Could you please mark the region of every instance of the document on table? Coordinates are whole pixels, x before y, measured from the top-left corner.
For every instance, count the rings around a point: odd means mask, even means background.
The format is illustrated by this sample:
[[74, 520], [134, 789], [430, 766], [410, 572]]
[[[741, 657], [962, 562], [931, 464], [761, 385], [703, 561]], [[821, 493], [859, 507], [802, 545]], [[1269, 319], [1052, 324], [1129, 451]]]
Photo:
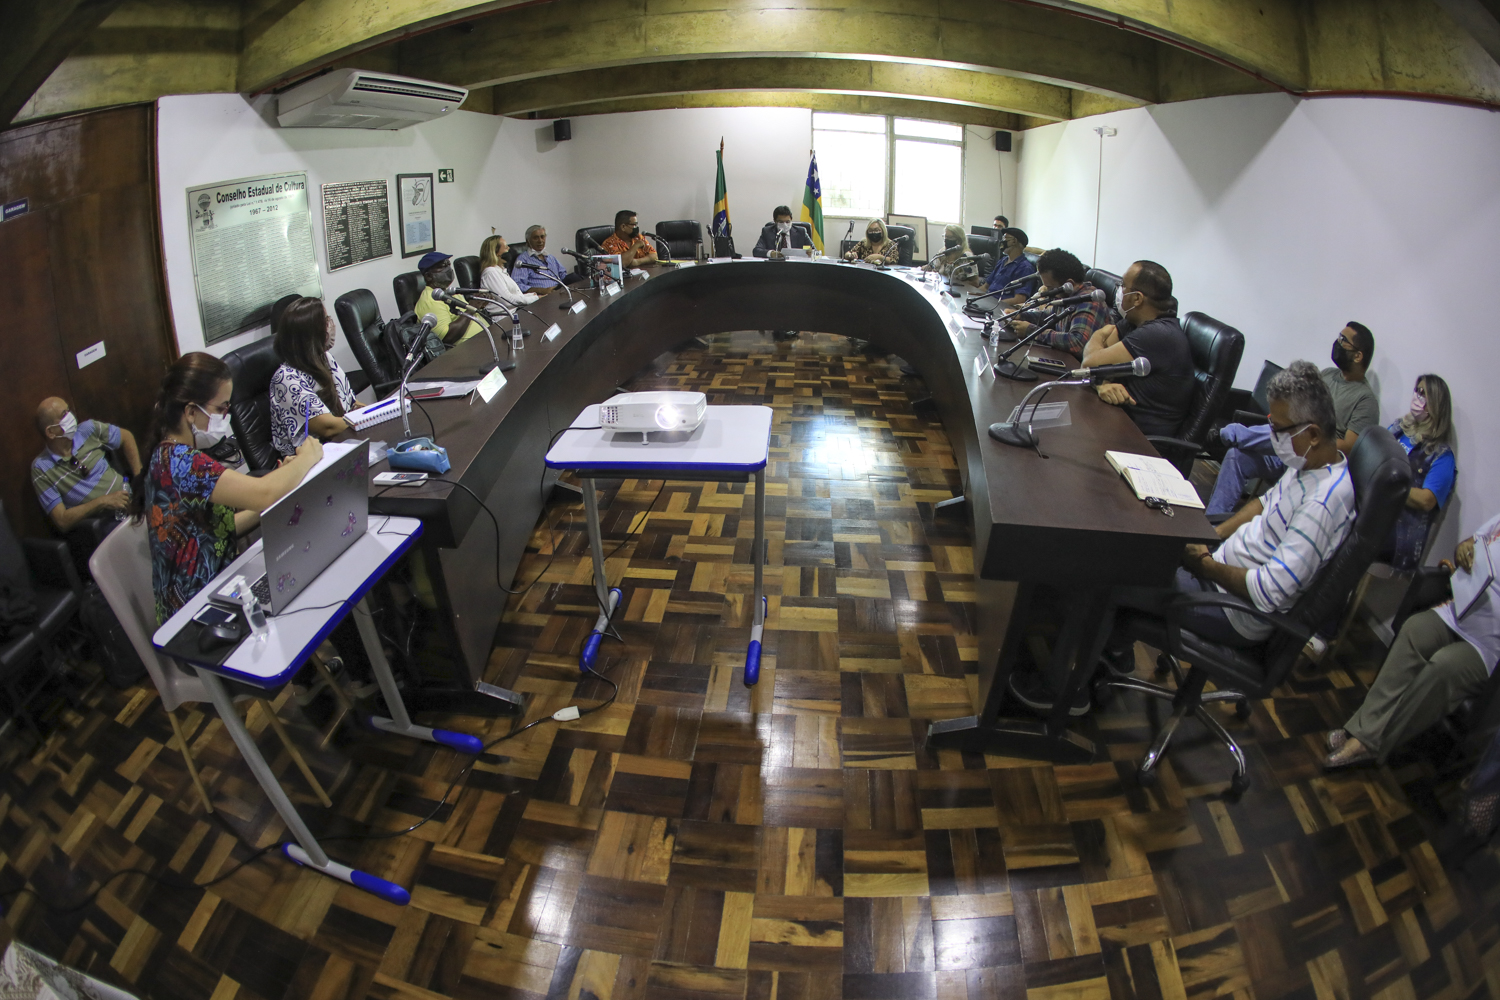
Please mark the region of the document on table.
[[1161, 498], [1175, 505], [1194, 507], [1201, 509], [1205, 506], [1191, 485], [1172, 464], [1163, 458], [1116, 451], [1107, 451], [1106, 456], [1111, 465], [1124, 477], [1140, 499], [1152, 496]]

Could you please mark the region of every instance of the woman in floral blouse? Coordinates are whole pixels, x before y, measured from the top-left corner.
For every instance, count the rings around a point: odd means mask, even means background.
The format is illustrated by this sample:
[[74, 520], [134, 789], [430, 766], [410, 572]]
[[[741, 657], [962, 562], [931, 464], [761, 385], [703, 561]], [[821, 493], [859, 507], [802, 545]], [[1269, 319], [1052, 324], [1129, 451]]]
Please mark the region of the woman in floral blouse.
[[305, 436], [326, 438], [347, 430], [350, 425], [343, 415], [356, 407], [356, 399], [346, 375], [330, 352], [334, 342], [334, 322], [319, 298], [302, 297], [286, 308], [275, 332], [275, 350], [282, 363], [272, 375], [269, 390], [273, 446], [281, 456], [291, 456]]
[[858, 260], [873, 264], [896, 264], [899, 258], [899, 245], [888, 237], [885, 225], [880, 219], [872, 219], [867, 226], [866, 239], [862, 240], [849, 252], [844, 255], [847, 260]]

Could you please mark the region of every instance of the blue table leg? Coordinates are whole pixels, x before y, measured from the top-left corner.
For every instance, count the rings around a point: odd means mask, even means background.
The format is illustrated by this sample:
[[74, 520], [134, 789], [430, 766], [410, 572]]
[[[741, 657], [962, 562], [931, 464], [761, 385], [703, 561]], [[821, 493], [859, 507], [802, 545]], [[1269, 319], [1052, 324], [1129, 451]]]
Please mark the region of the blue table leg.
[[764, 595], [763, 566], [765, 559], [764, 517], [765, 502], [765, 467], [754, 473], [756, 492], [754, 507], [754, 537], [752, 551], [754, 586], [753, 600], [754, 614], [744, 673], [744, 684], [748, 687], [754, 686], [759, 680], [762, 639], [767, 613], [767, 600]]
[[371, 726], [382, 731], [436, 743], [461, 752], [478, 754], [483, 751], [483, 742], [477, 736], [413, 724], [403, 701], [373, 622], [367, 599], [362, 598], [353, 611], [357, 628], [392, 718], [373, 716], [367, 720]]
[[603, 550], [602, 534], [594, 479], [582, 478], [581, 483], [594, 572], [596, 599], [601, 609], [595, 628], [586, 641], [580, 654], [579, 665], [581, 671], [591, 671], [596, 661], [599, 649], [613, 613], [622, 598], [622, 591], [617, 588], [609, 588]]
[[195, 668], [204, 685], [226, 729], [258, 782], [297, 843], [283, 845], [283, 854], [295, 862], [363, 889], [402, 906], [410, 901], [406, 889], [388, 881], [330, 860], [310, 831], [261, 754], [253, 738], [245, 728], [219, 676], [203, 668]]

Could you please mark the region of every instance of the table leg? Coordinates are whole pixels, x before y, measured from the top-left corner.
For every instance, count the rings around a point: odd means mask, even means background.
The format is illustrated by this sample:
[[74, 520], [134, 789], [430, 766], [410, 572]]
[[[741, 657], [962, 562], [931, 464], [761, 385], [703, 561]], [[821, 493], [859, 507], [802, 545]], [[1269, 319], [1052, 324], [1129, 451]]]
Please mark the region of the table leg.
[[581, 481], [594, 571], [596, 598], [601, 610], [594, 629], [586, 641], [580, 654], [579, 663], [581, 671], [588, 672], [592, 670], [611, 618], [622, 597], [622, 591], [617, 588], [609, 588], [603, 552], [602, 528], [600, 523], [594, 479], [584, 477]]
[[258, 782], [296, 841], [281, 844], [282, 853], [295, 862], [344, 881], [398, 905], [405, 905], [411, 900], [406, 890], [395, 884], [330, 860], [308, 828], [261, 754], [258, 747], [236, 712], [231, 698], [218, 675], [201, 668], [196, 669], [226, 729]]
[[754, 686], [759, 680], [763, 633], [766, 617], [767, 601], [764, 595], [763, 570], [765, 559], [764, 517], [765, 501], [765, 468], [754, 472], [756, 493], [754, 504], [754, 537], [752, 549], [752, 556], [754, 583], [753, 600], [753, 616], [750, 641], [748, 646], [744, 676], [744, 684], [748, 687]]
[[362, 598], [353, 610], [357, 627], [377, 681], [392, 717], [371, 716], [369, 722], [375, 729], [436, 743], [462, 752], [478, 754], [483, 751], [483, 742], [477, 736], [445, 730], [413, 725], [376, 631], [367, 598]]

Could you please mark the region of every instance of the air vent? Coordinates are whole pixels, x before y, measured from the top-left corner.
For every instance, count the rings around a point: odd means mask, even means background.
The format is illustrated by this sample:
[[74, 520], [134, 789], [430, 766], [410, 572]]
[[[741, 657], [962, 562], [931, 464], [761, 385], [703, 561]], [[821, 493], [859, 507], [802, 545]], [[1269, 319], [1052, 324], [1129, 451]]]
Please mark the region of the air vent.
[[353, 93], [373, 93], [414, 97], [451, 102], [456, 105], [461, 104], [467, 95], [467, 91], [434, 85], [422, 84], [377, 77], [361, 76], [352, 88]]
[[446, 116], [456, 111], [467, 97], [467, 91], [462, 88], [388, 74], [349, 69], [330, 72], [304, 82], [279, 95], [277, 121], [283, 127], [401, 129]]

